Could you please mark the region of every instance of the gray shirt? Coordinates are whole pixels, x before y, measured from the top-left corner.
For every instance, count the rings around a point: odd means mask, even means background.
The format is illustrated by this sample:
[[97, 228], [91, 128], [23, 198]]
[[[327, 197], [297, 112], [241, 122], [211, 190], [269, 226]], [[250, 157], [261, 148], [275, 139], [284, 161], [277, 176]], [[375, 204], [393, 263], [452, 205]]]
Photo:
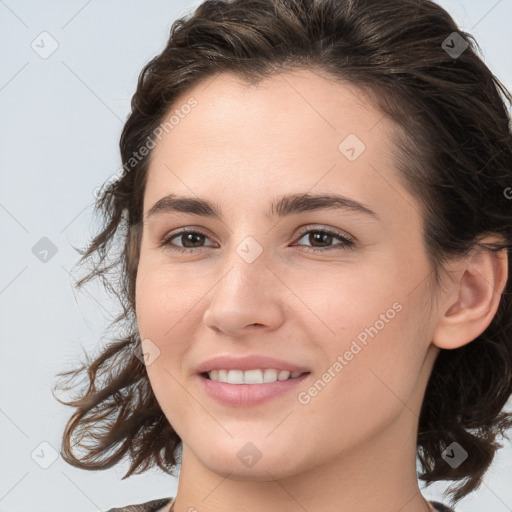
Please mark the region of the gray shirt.
[[[111, 508], [106, 512], [160, 512], [167, 509], [168, 506], [173, 498], [169, 497], [149, 501], [144, 503], [125, 506], [120, 508]], [[433, 509], [433, 510], [441, 512], [456, 512], [451, 508], [436, 501], [431, 501], [429, 502]]]

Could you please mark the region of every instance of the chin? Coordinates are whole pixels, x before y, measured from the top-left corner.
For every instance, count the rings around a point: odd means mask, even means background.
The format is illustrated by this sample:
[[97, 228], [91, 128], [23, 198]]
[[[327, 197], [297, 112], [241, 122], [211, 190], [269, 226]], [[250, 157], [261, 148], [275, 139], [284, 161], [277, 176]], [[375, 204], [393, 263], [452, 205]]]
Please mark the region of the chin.
[[298, 460], [290, 460], [290, 453], [294, 451], [287, 447], [279, 447], [267, 442], [266, 446], [258, 448], [258, 443], [242, 442], [238, 439], [231, 439], [227, 444], [213, 451], [211, 445], [202, 453], [200, 449], [195, 454], [202, 454], [199, 458], [202, 464], [210, 470], [218, 474], [226, 476], [229, 474], [229, 479], [240, 481], [270, 481], [287, 477], [297, 473], [299, 469]]

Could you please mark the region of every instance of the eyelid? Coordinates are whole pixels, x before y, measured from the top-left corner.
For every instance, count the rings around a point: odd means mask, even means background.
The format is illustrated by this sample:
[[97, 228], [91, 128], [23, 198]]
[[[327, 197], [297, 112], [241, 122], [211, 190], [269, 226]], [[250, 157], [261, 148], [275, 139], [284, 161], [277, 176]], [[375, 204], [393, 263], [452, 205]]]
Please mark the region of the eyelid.
[[345, 231], [338, 228], [334, 228], [329, 226], [323, 225], [317, 225], [313, 224], [313, 225], [309, 224], [301, 228], [300, 229], [299, 239], [306, 233], [310, 231], [315, 231], [315, 230], [331, 232], [336, 235], [351, 241], [352, 242], [357, 242], [356, 238], [351, 235]]

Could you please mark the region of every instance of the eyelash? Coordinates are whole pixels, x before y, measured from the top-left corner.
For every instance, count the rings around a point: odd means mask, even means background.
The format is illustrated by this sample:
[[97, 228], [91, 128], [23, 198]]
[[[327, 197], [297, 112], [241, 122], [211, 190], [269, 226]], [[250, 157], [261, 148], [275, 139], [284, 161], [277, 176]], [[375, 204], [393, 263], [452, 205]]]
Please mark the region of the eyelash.
[[[332, 236], [342, 241], [342, 244], [337, 246], [321, 248], [309, 247], [300, 246], [307, 252], [325, 252], [338, 249], [347, 250], [352, 250], [356, 248], [353, 240], [337, 232], [331, 230], [318, 228], [313, 230], [312, 228], [302, 231], [298, 239], [299, 240], [309, 233], [320, 233]], [[160, 245], [161, 247], [166, 246], [172, 250], [182, 253], [196, 252], [195, 251], [202, 248], [186, 248], [172, 245], [171, 241], [175, 238], [185, 234], [191, 234], [207, 236], [206, 234], [200, 231], [190, 230], [185, 229], [177, 232], [172, 232], [164, 236]]]

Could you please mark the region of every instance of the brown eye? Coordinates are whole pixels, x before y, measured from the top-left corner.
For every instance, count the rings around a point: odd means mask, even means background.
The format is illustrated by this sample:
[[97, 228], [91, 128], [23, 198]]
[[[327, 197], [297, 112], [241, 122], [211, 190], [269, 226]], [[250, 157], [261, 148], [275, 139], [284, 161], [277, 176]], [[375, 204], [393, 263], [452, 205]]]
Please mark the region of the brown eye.
[[[308, 235], [307, 241], [313, 245], [313, 247], [305, 247], [305, 250], [310, 251], [318, 251], [323, 252], [336, 249], [354, 249], [354, 242], [346, 236], [330, 230], [322, 229], [310, 229], [306, 231], [303, 231], [299, 240]], [[334, 238], [341, 241], [341, 243], [334, 246], [321, 247], [317, 247], [316, 244], [331, 244]]]
[[[304, 250], [309, 251], [324, 252], [339, 249], [354, 249], [355, 247], [353, 240], [342, 234], [331, 230], [321, 229], [310, 229], [302, 232], [299, 240], [307, 236], [307, 242], [313, 245], [310, 247], [300, 245]], [[202, 245], [209, 236], [199, 231], [184, 230], [177, 232], [173, 232], [165, 236], [160, 245], [167, 249], [184, 253], [187, 252], [194, 252], [194, 249], [200, 249], [206, 246]], [[173, 241], [176, 240], [181, 240], [182, 244], [177, 246]], [[333, 240], [337, 240], [341, 242], [332, 246]]]
[[[201, 243], [204, 243], [204, 240], [208, 238], [204, 233], [197, 231], [184, 230], [177, 233], [173, 233], [166, 235], [162, 241], [161, 245], [172, 250], [176, 250], [180, 252], [189, 252], [194, 250], [194, 248], [201, 248]], [[171, 242], [175, 239], [181, 240], [183, 245], [176, 245]]]

